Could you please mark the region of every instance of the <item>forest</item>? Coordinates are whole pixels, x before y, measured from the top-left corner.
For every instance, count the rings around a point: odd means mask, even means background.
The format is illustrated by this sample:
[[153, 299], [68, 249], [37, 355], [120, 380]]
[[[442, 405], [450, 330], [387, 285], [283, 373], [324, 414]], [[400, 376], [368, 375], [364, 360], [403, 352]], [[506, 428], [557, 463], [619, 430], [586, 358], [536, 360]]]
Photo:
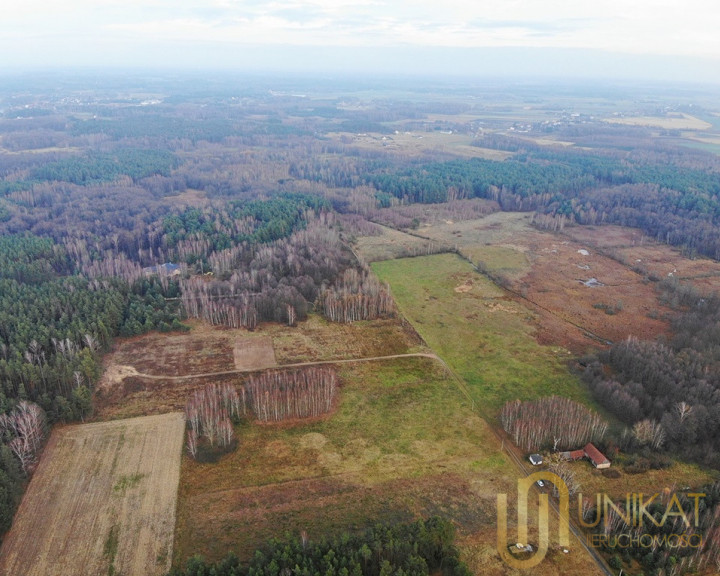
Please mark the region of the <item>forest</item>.
[[501, 209], [511, 211], [535, 211], [583, 224], [615, 224], [640, 228], [649, 235], [667, 243], [684, 247], [691, 254], [701, 254], [720, 259], [720, 164], [714, 159], [709, 159], [705, 170], [683, 165], [681, 157], [670, 169], [660, 161], [596, 153], [534, 150], [529, 146], [527, 152], [504, 162], [477, 159], [426, 164], [401, 171], [394, 170], [367, 176], [366, 183], [373, 186], [382, 194], [388, 194], [406, 203], [442, 203], [450, 200], [479, 197], [497, 201]]
[[248, 565], [242, 563], [233, 555], [213, 565], [209, 565], [200, 558], [192, 558], [183, 570], [172, 570], [169, 576], [248, 576], [273, 575], [291, 573], [312, 575], [331, 574], [350, 576], [425, 576], [432, 574], [451, 576], [469, 576], [470, 572], [458, 558], [458, 553], [454, 546], [454, 526], [449, 521], [433, 517], [425, 521], [389, 526], [380, 525], [354, 536], [346, 534], [331, 540], [310, 543], [304, 535], [299, 539], [271, 541], [266, 549], [256, 551]]
[[679, 282], [665, 281], [664, 286], [666, 298], [680, 310], [673, 323], [673, 336], [666, 341], [643, 341], [633, 338], [618, 343], [589, 360], [584, 375], [595, 397], [622, 421], [633, 428], [643, 421], [653, 425], [644, 427], [652, 434], [630, 434], [622, 440], [628, 448], [640, 449], [644, 446], [680, 454], [717, 469], [720, 465], [720, 394], [720, 298], [716, 295], [703, 295]]

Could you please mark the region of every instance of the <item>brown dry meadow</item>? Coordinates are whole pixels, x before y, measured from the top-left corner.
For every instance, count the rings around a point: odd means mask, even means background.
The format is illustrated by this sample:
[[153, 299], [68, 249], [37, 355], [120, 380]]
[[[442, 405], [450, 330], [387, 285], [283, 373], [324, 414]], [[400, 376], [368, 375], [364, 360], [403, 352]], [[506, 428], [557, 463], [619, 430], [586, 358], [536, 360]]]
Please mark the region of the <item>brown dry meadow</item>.
[[170, 566], [185, 418], [179, 412], [164, 415], [63, 427], [54, 431], [0, 552], [0, 574], [8, 576], [150, 576], [164, 574]]
[[96, 389], [94, 419], [99, 420], [125, 418], [183, 410], [190, 395], [210, 382], [239, 384], [244, 377], [236, 371], [259, 371], [266, 368], [302, 362], [362, 358], [427, 351], [416, 332], [398, 317], [346, 324], [332, 323], [317, 315], [312, 315], [293, 329], [278, 324], [262, 323], [253, 331], [210, 326], [198, 321], [189, 321], [191, 332], [171, 334], [153, 333], [117, 341], [105, 360], [104, 374]]
[[700, 256], [689, 258], [678, 248], [660, 243], [642, 233], [640, 230], [616, 226], [577, 226], [566, 230], [567, 235], [578, 242], [589, 243], [598, 247], [603, 253], [643, 275], [657, 279], [675, 278], [681, 282], [687, 282], [703, 293], [714, 292], [720, 290], [720, 262]]
[[[498, 212], [478, 219], [421, 226], [417, 233], [449, 248], [455, 248], [483, 269], [507, 289], [505, 296], [521, 305], [536, 318], [533, 322], [538, 343], [562, 346], [577, 355], [633, 335], [647, 340], [669, 332], [668, 322], [664, 319], [670, 311], [662, 305], [656, 286], [639, 265], [647, 263], [647, 273], [692, 270], [692, 281], [699, 285], [713, 281], [720, 283], [719, 266], [711, 267], [708, 260], [696, 261], [685, 258], [671, 248], [643, 239], [640, 231], [618, 227], [601, 227], [593, 234], [590, 227], [568, 227], [562, 233], [536, 229], [531, 224], [529, 214]], [[358, 250], [367, 261], [384, 259], [384, 253], [375, 247], [382, 245], [383, 236], [359, 239]], [[394, 245], [419, 245], [423, 239], [394, 231], [390, 237]], [[594, 277], [600, 284], [590, 286], [583, 284]], [[664, 267], [652, 263], [666, 258]]]

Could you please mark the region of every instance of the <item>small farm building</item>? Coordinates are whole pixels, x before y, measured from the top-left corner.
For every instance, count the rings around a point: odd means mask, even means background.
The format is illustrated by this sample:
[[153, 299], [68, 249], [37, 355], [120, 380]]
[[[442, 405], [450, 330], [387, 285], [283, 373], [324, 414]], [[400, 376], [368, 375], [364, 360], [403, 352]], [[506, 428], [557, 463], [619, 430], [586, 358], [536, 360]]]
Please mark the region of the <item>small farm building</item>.
[[541, 465], [543, 462], [542, 456], [541, 455], [536, 453], [537, 454], [532, 454], [529, 456], [529, 460], [533, 466]]

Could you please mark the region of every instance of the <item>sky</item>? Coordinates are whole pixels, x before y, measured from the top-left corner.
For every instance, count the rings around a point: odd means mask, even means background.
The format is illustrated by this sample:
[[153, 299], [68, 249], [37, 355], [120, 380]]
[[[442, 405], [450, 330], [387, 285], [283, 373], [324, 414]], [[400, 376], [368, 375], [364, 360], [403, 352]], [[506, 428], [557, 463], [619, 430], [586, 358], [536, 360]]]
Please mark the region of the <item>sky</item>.
[[424, 73], [518, 75], [629, 77], [720, 82], [720, 9], [714, 0], [323, 0], [262, 1], [258, 0], [26, 0], [15, 2], [0, 2], [0, 70], [82, 67], [150, 67], [204, 69], [330, 71], [418, 74]]

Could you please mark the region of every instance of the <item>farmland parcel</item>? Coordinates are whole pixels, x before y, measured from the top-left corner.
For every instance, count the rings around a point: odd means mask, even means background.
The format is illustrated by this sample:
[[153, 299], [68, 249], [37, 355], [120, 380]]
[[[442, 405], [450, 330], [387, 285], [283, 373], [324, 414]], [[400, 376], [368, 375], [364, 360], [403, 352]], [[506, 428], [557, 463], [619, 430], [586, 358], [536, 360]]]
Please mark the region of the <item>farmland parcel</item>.
[[46, 576], [159, 575], [168, 571], [171, 556], [177, 492], [184, 426], [183, 414], [171, 414], [67, 427], [55, 431], [21, 505], [12, 528], [0, 551], [0, 575]]

